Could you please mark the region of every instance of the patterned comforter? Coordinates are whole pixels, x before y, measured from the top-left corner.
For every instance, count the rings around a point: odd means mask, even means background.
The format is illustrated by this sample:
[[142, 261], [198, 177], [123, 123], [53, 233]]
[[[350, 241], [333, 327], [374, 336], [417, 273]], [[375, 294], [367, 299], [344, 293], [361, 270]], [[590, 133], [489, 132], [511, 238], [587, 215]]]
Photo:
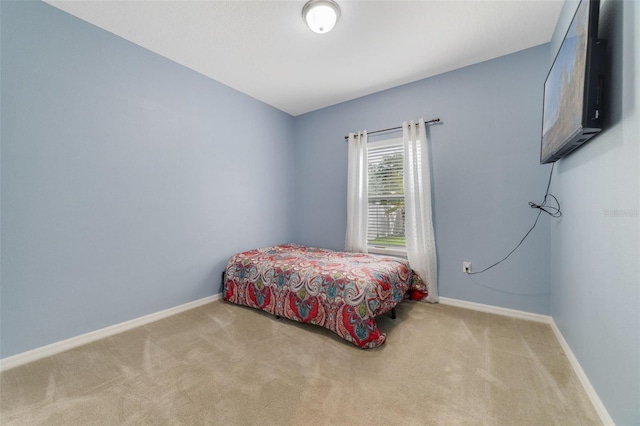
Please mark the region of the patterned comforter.
[[386, 339], [385, 333], [380, 332], [374, 318], [389, 311], [402, 300], [406, 291], [411, 288], [426, 292], [426, 287], [417, 275], [410, 269], [408, 261], [399, 258], [333, 251], [290, 244], [271, 247], [253, 250], [237, 254], [230, 259], [227, 266], [224, 283], [224, 299], [230, 302], [263, 310], [272, 314], [297, 321], [319, 325], [328, 329], [361, 348], [370, 348], [380, 346]]

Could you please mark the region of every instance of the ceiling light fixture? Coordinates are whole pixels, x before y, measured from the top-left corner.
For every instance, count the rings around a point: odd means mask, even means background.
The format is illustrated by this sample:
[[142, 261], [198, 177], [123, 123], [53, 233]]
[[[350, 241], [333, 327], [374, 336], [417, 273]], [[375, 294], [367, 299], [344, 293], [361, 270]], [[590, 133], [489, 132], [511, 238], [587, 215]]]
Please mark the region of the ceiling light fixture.
[[332, 0], [309, 0], [302, 9], [302, 15], [310, 29], [316, 33], [324, 34], [332, 30], [336, 23], [340, 15], [340, 9], [337, 3]]

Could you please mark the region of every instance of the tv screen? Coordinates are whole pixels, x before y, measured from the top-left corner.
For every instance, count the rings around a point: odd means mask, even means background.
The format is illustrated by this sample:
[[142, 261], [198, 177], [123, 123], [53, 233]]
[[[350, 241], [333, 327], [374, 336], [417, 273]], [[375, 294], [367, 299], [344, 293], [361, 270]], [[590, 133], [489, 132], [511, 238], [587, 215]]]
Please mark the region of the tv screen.
[[599, 1], [582, 0], [578, 7], [551, 68], [544, 85], [544, 97], [541, 154], [541, 163], [554, 162], [573, 151], [601, 130], [602, 117], [601, 104], [602, 97], [605, 41], [596, 38], [599, 12]]

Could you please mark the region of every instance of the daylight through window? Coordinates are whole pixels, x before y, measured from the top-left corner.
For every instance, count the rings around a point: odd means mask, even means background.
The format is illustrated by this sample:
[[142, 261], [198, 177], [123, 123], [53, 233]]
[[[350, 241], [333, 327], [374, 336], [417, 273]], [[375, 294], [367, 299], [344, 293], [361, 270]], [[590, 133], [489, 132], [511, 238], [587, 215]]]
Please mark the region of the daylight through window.
[[398, 138], [376, 142], [369, 142], [368, 147], [368, 228], [367, 243], [371, 252], [390, 250], [405, 250], [405, 205], [403, 181], [403, 149], [402, 140]]

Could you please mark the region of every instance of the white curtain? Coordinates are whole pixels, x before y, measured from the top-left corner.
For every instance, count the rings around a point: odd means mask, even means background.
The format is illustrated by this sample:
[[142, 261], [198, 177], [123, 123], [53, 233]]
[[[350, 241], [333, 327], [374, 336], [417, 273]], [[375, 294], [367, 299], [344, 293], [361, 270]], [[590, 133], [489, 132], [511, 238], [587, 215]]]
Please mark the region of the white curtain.
[[351, 252], [356, 252], [367, 253], [367, 223], [368, 201], [368, 174], [367, 151], [367, 131], [362, 131], [357, 134], [350, 133], [348, 143], [348, 177], [347, 200], [347, 226], [345, 246], [345, 250]]
[[405, 213], [405, 228], [407, 256], [412, 269], [425, 281], [428, 291], [428, 296], [425, 300], [432, 303], [438, 302], [437, 283], [437, 260], [432, 215], [430, 164], [425, 125], [424, 120], [420, 119], [417, 124], [413, 121], [403, 123], [404, 167]]

